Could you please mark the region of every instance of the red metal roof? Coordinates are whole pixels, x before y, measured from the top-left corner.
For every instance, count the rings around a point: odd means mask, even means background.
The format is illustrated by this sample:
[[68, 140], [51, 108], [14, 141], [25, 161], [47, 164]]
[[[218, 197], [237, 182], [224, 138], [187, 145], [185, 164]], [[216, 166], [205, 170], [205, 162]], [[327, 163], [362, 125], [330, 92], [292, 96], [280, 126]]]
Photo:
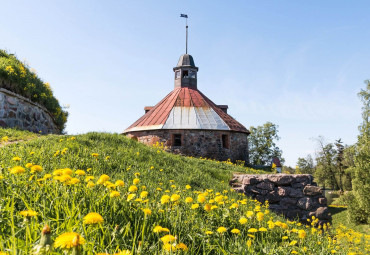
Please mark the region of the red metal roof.
[[248, 133], [250, 132], [241, 124], [225, 112], [203, 94], [199, 90], [191, 88], [185, 87], [180, 87], [175, 89], [144, 115], [124, 131], [124, 133], [131, 131], [139, 130], [162, 129], [169, 117], [170, 113], [174, 107], [183, 107], [187, 108], [194, 107], [198, 109], [203, 107], [203, 110], [213, 110], [219, 117], [216, 118], [221, 119], [227, 126], [229, 130]]

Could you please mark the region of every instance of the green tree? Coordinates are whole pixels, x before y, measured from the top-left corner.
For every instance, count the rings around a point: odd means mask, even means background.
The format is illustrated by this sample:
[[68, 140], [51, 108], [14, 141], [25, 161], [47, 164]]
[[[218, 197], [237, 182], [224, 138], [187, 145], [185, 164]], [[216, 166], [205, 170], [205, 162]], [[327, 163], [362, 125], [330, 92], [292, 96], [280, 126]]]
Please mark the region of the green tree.
[[285, 162], [282, 156], [282, 150], [278, 148], [275, 142], [281, 138], [278, 135], [278, 126], [270, 122], [268, 122], [260, 126], [255, 127], [251, 126], [249, 130], [251, 133], [248, 138], [249, 142], [249, 160], [250, 164], [255, 165], [269, 165], [273, 157], [279, 158], [281, 163]]
[[297, 163], [298, 168], [300, 172], [305, 174], [309, 174], [313, 175], [315, 172], [315, 166], [314, 161], [311, 155], [309, 154], [304, 158], [298, 158]]
[[362, 114], [363, 121], [359, 127], [360, 132], [356, 146], [356, 152], [354, 158], [355, 165], [353, 168], [353, 178], [352, 183], [353, 189], [352, 194], [354, 199], [349, 202], [349, 214], [355, 222], [370, 223], [370, 122], [370, 80], [366, 80], [366, 90], [362, 90], [358, 95], [363, 103]]

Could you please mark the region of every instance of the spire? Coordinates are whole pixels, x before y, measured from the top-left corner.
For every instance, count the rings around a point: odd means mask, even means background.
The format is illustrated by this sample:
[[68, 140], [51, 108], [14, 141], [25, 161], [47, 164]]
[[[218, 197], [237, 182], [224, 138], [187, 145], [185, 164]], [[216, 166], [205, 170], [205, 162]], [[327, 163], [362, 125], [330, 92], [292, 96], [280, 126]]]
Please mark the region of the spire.
[[188, 26], [187, 22], [188, 16], [187, 14], [180, 14], [180, 17], [182, 17], [186, 19], [186, 53], [184, 54], [188, 54]]

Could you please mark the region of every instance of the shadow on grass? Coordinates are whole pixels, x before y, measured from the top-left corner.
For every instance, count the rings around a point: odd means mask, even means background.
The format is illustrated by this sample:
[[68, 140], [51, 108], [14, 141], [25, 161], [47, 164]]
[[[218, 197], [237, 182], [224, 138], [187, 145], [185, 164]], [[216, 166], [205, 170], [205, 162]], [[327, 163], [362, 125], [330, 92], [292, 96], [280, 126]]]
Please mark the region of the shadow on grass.
[[347, 210], [347, 208], [335, 207], [328, 207], [329, 211], [331, 214], [332, 215], [334, 215], [342, 212], [346, 210]]

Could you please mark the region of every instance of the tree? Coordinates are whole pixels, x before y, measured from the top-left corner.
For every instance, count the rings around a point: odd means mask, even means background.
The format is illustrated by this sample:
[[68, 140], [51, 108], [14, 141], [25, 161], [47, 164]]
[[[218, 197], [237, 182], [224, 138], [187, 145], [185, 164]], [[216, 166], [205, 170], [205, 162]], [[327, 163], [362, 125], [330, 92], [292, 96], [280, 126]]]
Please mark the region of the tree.
[[315, 172], [315, 168], [314, 161], [311, 155], [310, 154], [303, 158], [298, 158], [297, 163], [298, 168], [300, 172], [305, 174], [309, 174], [313, 175]]
[[363, 121], [359, 127], [360, 132], [356, 146], [356, 152], [354, 158], [355, 166], [353, 167], [354, 173], [352, 183], [353, 189], [352, 194], [354, 198], [349, 202], [349, 214], [354, 221], [365, 223], [370, 223], [370, 153], [370, 85], [370, 80], [366, 80], [366, 89], [361, 91], [358, 95], [363, 103], [362, 114]]
[[273, 157], [279, 158], [281, 163], [285, 162], [282, 156], [282, 151], [276, 146], [275, 141], [278, 141], [280, 138], [277, 133], [278, 133], [278, 126], [270, 122], [268, 122], [260, 126], [255, 127], [251, 126], [249, 130], [251, 132], [248, 138], [249, 142], [249, 158], [250, 164], [255, 165], [265, 165], [270, 164]]

